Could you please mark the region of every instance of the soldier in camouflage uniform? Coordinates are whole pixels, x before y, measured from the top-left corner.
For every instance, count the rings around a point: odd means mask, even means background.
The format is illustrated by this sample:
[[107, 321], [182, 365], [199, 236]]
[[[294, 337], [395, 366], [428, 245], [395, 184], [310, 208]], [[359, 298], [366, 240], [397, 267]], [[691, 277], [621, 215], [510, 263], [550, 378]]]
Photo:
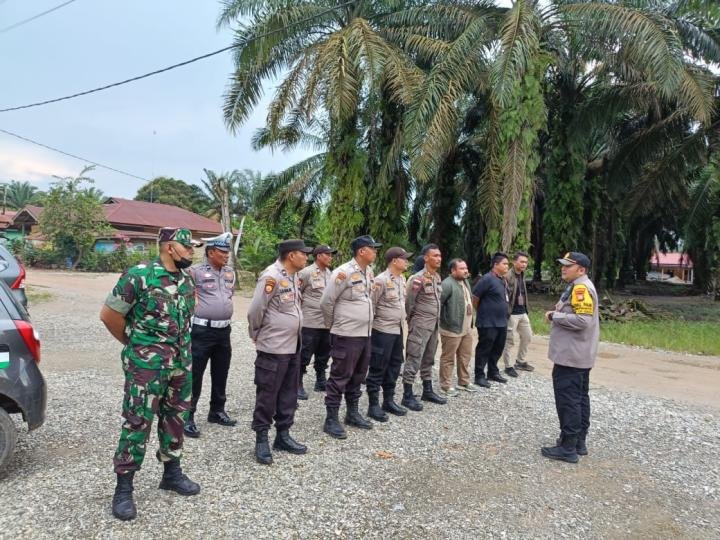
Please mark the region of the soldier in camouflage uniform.
[[184, 420], [189, 409], [192, 389], [192, 367], [190, 321], [195, 302], [195, 287], [192, 278], [184, 271], [192, 262], [193, 246], [201, 245], [191, 239], [190, 231], [186, 229], [164, 228], [159, 231], [159, 259], [132, 267], [123, 274], [105, 302], [99, 317], [112, 335], [124, 345], [121, 355], [125, 379], [121, 435], [114, 459], [117, 482], [112, 508], [114, 516], [125, 521], [136, 517], [136, 508], [132, 496], [134, 474], [142, 465], [154, 416], [158, 416], [159, 449], [156, 456], [164, 465], [164, 473], [159, 488], [185, 495], [195, 495], [201, 487], [183, 474], [179, 462], [182, 453]]

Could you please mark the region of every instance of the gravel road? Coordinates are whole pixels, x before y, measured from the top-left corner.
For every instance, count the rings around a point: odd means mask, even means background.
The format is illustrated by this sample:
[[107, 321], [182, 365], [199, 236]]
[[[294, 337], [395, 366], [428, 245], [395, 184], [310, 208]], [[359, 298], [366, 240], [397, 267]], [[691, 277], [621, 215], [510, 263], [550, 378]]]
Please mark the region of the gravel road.
[[588, 455], [577, 466], [547, 461], [540, 456], [539, 446], [552, 442], [558, 431], [550, 381], [543, 373], [522, 374], [520, 379], [475, 395], [460, 395], [445, 406], [426, 405], [425, 411], [378, 424], [368, 433], [350, 427], [347, 441], [333, 440], [321, 432], [324, 410], [321, 394], [315, 393], [299, 409], [293, 434], [311, 448], [307, 457], [276, 453], [273, 467], [258, 466], [252, 456], [254, 436], [249, 427], [253, 408], [252, 362], [255, 354], [240, 310], [233, 325], [234, 354], [230, 377], [228, 411], [241, 421], [234, 429], [205, 424], [206, 395], [198, 415], [202, 438], [185, 442], [184, 470], [203, 486], [199, 496], [187, 498], [157, 490], [162, 468], [153, 457], [157, 436], [152, 436], [144, 469], [135, 477], [139, 519], [125, 524], [112, 518], [109, 508], [114, 482], [111, 460], [119, 432], [122, 381], [118, 347], [100, 324], [96, 315], [114, 276], [87, 275], [78, 287], [62, 283], [49, 289], [54, 299], [32, 306], [32, 315], [43, 336], [43, 367], [49, 386], [48, 420], [40, 430], [20, 436], [17, 451], [7, 471], [0, 473], [0, 538], [110, 537], [159, 538], [243, 537], [252, 538], [492, 538], [608, 538], [720, 538], [720, 397], [717, 405], [691, 404], [593, 385], [591, 391], [593, 413]]

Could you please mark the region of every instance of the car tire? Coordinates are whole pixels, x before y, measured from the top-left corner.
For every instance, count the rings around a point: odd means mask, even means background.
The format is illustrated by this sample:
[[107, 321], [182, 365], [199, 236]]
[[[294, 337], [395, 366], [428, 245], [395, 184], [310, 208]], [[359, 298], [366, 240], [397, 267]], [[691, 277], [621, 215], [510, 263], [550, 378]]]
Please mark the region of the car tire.
[[9, 414], [4, 409], [0, 408], [0, 472], [9, 461], [14, 451], [17, 439], [17, 430], [15, 425]]

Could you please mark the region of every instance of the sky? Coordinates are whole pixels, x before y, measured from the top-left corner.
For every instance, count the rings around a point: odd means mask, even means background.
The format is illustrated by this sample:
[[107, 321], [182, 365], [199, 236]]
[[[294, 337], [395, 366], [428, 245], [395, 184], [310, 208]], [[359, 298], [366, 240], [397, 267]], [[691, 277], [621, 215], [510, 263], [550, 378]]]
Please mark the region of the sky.
[[[32, 109], [0, 113], [0, 128], [103, 164], [146, 178], [169, 176], [197, 184], [204, 177], [203, 168], [219, 172], [250, 168], [265, 173], [282, 170], [309, 154], [303, 150], [290, 153], [251, 150], [250, 139], [257, 128], [263, 126], [267, 106], [277, 82], [267, 83], [265, 97], [247, 123], [234, 136], [226, 129], [222, 116], [222, 96], [233, 67], [229, 52], [154, 77], [84, 97]], [[0, 109], [58, 97], [100, 86], [161, 68], [229, 45], [233, 41], [230, 29], [215, 30], [220, 4], [214, 0], [79, 0], [25, 25], [0, 34]], [[58, 176], [76, 176], [86, 164], [0, 133], [0, 183], [11, 180], [28, 181], [44, 190]], [[0, 0], [0, 29], [61, 4], [63, 0]], [[133, 198], [144, 182], [99, 168], [91, 173], [96, 186], [109, 196]]]

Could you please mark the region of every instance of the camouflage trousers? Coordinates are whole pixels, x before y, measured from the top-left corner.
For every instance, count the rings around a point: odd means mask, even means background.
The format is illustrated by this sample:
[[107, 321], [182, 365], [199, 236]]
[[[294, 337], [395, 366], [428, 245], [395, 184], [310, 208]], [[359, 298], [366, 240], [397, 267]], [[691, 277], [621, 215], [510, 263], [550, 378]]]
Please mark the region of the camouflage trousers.
[[191, 366], [168, 369], [145, 369], [134, 366], [130, 363], [125, 370], [125, 383], [122, 415], [123, 421], [119, 444], [113, 460], [115, 473], [122, 474], [140, 469], [144, 459], [154, 417], [158, 416], [158, 427], [159, 449], [156, 454], [158, 460], [164, 462], [181, 459], [184, 434], [183, 428], [187, 413], [191, 406], [192, 384]]

